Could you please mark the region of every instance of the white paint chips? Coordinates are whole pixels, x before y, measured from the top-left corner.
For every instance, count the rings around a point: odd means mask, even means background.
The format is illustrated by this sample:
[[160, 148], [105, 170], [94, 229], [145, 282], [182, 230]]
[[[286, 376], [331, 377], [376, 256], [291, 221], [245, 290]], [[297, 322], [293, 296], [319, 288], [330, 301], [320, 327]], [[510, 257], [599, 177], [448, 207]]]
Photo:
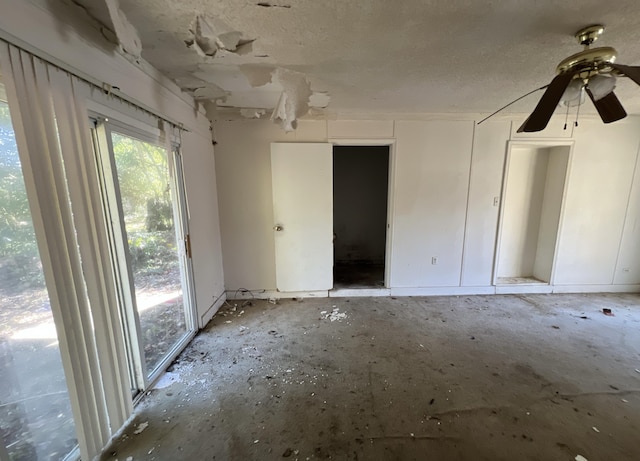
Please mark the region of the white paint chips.
[[182, 381], [180, 374], [172, 372], [167, 371], [161, 376], [152, 389], [163, 389], [168, 387], [174, 383]]
[[323, 311], [321, 311], [321, 318], [324, 320], [329, 320], [332, 322], [337, 321], [341, 321], [347, 318], [347, 314], [343, 312], [339, 312], [339, 308], [334, 308], [331, 312]]
[[589, 461], [586, 458], [581, 455], [577, 455], [575, 458], [575, 461]]
[[144, 422], [140, 424], [139, 424], [136, 429], [135, 428], [134, 434], [139, 434], [143, 432], [149, 425], [149, 423], [148, 422]]

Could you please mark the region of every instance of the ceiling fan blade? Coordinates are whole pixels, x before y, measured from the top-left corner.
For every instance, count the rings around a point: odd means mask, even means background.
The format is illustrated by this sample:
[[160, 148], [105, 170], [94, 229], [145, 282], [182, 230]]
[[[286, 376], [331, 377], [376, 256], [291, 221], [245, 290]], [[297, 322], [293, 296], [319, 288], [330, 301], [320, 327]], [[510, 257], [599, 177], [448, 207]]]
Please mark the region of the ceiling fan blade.
[[547, 125], [563, 95], [567, 87], [573, 78], [575, 72], [568, 72], [557, 75], [551, 82], [533, 112], [525, 122], [518, 130], [518, 132], [535, 132], [543, 130]]
[[610, 66], [617, 70], [621, 72], [632, 80], [637, 84], [640, 85], [640, 66], [630, 66], [619, 64], [614, 63], [610, 63]]
[[590, 90], [586, 89], [587, 93], [592, 101], [604, 123], [611, 123], [624, 118], [628, 115], [613, 91], [606, 96], [598, 100], [595, 100]]
[[522, 125], [518, 128], [517, 133], [522, 133], [524, 130], [525, 124], [526, 126], [529, 121], [530, 117], [528, 117]]

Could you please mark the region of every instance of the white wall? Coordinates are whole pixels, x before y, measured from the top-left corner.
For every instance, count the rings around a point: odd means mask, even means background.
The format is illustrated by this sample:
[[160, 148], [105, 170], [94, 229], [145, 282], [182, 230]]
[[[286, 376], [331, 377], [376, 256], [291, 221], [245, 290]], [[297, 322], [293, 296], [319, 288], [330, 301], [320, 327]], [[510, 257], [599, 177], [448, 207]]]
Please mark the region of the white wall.
[[482, 287], [491, 285], [493, 272], [500, 199], [502, 186], [502, 177], [511, 124], [507, 121], [490, 121], [475, 126], [468, 197], [468, 201], [463, 258], [462, 286], [472, 287], [477, 286]]
[[260, 290], [264, 289], [275, 290], [276, 286], [271, 175], [270, 142], [327, 142], [326, 122], [300, 121], [296, 131], [287, 133], [269, 120], [244, 120], [236, 122], [219, 122], [215, 124], [215, 135], [217, 143], [215, 156], [219, 197], [225, 288], [232, 292], [240, 288]]
[[626, 230], [637, 237], [624, 239], [623, 249], [621, 244], [640, 140], [638, 121], [636, 117], [608, 125], [595, 121], [583, 121], [575, 131], [575, 143], [566, 192], [565, 211], [561, 225], [554, 283], [558, 285], [609, 285], [613, 283], [618, 255], [637, 251], [638, 231]]
[[560, 219], [564, 193], [564, 188], [567, 169], [570, 153], [570, 146], [555, 146], [547, 149], [548, 153], [548, 163], [544, 188], [544, 196], [542, 206], [533, 274], [537, 279], [548, 282], [551, 280]]
[[211, 136], [202, 136], [196, 132], [183, 135], [182, 144], [185, 184], [189, 213], [189, 228], [192, 245], [192, 260], [199, 327], [204, 327], [220, 305], [221, 295], [225, 291], [224, 284], [217, 187], [215, 181], [216, 175], [214, 157], [211, 151]]
[[547, 172], [548, 160], [548, 149], [532, 147], [513, 147], [511, 151], [507, 174], [502, 222], [499, 258], [497, 273], [497, 277], [528, 277], [533, 276], [534, 266], [538, 244], [538, 239]]
[[630, 195], [622, 238], [620, 246], [614, 279], [614, 284], [636, 284], [640, 283], [640, 153], [636, 162], [633, 183]]
[[334, 245], [336, 262], [351, 262], [384, 263], [386, 248], [388, 168], [389, 164], [389, 146], [335, 146], [334, 151], [334, 213], [334, 231], [336, 235]]
[[81, 8], [74, 5], [42, 0], [25, 1], [19, 0], [0, 0], [0, 37], [20, 46], [37, 55], [58, 64], [75, 73], [119, 88], [120, 93], [162, 116], [183, 124], [187, 131], [182, 134], [185, 180], [189, 203], [190, 221], [197, 306], [199, 321], [207, 320], [213, 313], [209, 308], [216, 298], [223, 294], [223, 280], [216, 196], [215, 172], [209, 122], [190, 96], [183, 94], [177, 86], [144, 61], [139, 64], [133, 63], [118, 52], [115, 45], [107, 41], [93, 21], [89, 19]]
[[[474, 123], [465, 121], [397, 121], [396, 129], [395, 187], [393, 209], [393, 236], [390, 286], [395, 287], [419, 287], [458, 286], [460, 282], [468, 184]], [[437, 257], [438, 263], [432, 264], [432, 257]]]
[[[491, 285], [496, 241], [498, 208], [493, 201], [500, 198], [507, 142], [511, 139], [521, 141], [545, 139], [546, 132], [515, 134], [514, 128], [519, 122], [491, 121], [475, 127], [472, 121], [457, 120], [369, 121], [303, 121], [296, 132], [286, 134], [268, 120], [225, 120], [215, 123], [217, 138], [216, 154], [226, 289], [232, 292], [241, 287], [273, 294], [275, 289], [275, 268], [272, 225], [270, 155], [269, 144], [274, 141], [305, 142], [323, 142], [338, 138], [342, 144], [351, 137], [359, 144], [368, 139], [392, 142], [392, 181], [390, 185], [393, 201], [390, 276], [391, 294], [465, 293], [495, 293]], [[640, 138], [640, 118], [630, 116], [624, 121], [609, 125], [585, 118], [574, 132], [557, 129], [558, 140], [575, 142], [566, 190], [563, 218], [560, 224], [556, 269], [556, 285], [548, 288], [555, 291], [638, 290], [640, 281], [640, 263], [633, 256], [640, 252], [640, 227], [637, 223], [640, 216], [640, 174], [635, 173], [636, 181], [631, 189]], [[627, 285], [612, 286], [615, 269], [618, 283]], [[438, 265], [430, 264], [433, 256], [438, 257]], [[548, 232], [543, 224], [541, 232]]]

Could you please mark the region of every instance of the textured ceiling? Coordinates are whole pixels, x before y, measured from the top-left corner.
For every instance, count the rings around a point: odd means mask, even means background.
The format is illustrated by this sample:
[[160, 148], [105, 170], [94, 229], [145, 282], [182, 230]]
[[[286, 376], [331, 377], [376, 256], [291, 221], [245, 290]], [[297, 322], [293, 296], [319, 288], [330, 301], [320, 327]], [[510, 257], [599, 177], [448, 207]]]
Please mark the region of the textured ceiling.
[[[513, 0], [508, 1], [448, 0], [267, 0], [120, 0], [120, 8], [139, 33], [142, 43], [142, 56], [184, 88], [192, 88], [202, 81], [212, 83], [226, 92], [226, 101], [219, 101], [222, 106], [273, 108], [282, 89], [276, 80], [264, 86], [252, 87], [247, 69], [272, 69], [276, 67], [304, 73], [314, 92], [327, 92], [331, 99], [326, 111], [340, 114], [490, 112], [529, 91], [547, 83], [554, 77], [556, 64], [567, 56], [582, 50], [573, 37], [575, 31], [586, 25], [601, 23], [608, 27], [597, 45], [617, 47], [619, 64], [640, 65], [640, 2], [633, 0], [610, 1], [594, 0], [573, 1]], [[203, 56], [184, 43], [193, 41], [192, 24], [197, 14], [220, 21], [232, 30], [242, 32], [242, 40], [255, 39], [249, 52], [244, 54], [221, 50], [213, 57]], [[620, 79], [616, 92], [629, 113], [640, 113], [640, 88], [626, 79]], [[105, 24], [110, 24], [102, 1], [80, 0], [90, 12]], [[538, 92], [512, 107], [511, 111], [530, 112], [540, 96]]]

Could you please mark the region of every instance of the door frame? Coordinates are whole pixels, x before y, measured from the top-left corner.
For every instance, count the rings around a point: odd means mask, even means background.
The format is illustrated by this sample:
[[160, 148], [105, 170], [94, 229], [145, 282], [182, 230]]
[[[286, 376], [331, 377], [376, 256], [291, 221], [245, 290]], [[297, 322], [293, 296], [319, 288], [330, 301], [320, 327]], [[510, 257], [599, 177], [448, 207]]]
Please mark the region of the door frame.
[[[506, 189], [512, 152], [513, 148], [524, 147], [543, 148], [564, 147], [568, 147], [569, 151], [561, 201], [560, 211], [558, 219], [558, 227], [554, 249], [554, 254], [552, 262], [551, 275], [548, 283], [539, 286], [545, 287], [549, 287], [553, 286], [555, 277], [555, 269], [558, 251], [558, 247], [562, 230], [564, 219], [566, 198], [572, 162], [573, 154], [574, 141], [565, 139], [557, 139], [555, 140], [522, 140], [508, 141], [506, 151], [503, 173], [503, 178], [501, 187], [498, 225], [494, 255], [492, 279], [492, 286], [498, 286], [497, 281], [498, 265], [501, 247], [505, 204], [506, 200]], [[514, 287], [519, 285], [510, 285]]]
[[[396, 139], [392, 138], [367, 139], [351, 138], [329, 138], [327, 142], [334, 146], [348, 146], [355, 147], [360, 146], [364, 147], [387, 146], [389, 150], [389, 155], [387, 193], [387, 223], [385, 249], [384, 288], [386, 290], [390, 289], [391, 273], [391, 262], [393, 254], [393, 239], [394, 215], [394, 202], [396, 159], [395, 149]], [[362, 289], [368, 292], [373, 291], [370, 289]]]

